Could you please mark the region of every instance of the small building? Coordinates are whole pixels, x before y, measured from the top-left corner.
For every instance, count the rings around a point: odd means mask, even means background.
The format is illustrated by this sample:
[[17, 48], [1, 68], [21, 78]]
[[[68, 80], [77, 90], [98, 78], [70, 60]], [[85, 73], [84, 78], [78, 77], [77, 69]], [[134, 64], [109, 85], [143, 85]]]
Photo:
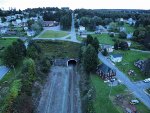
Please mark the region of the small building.
[[110, 55], [111, 62], [112, 60], [114, 63], [119, 62], [121, 62], [123, 57], [122, 56], [121, 54], [114, 54]]
[[124, 22], [124, 19], [122, 18], [119, 19], [120, 22]]
[[43, 21], [43, 25], [42, 23], [43, 27], [52, 27], [58, 25], [58, 22], [54, 21]]
[[122, 32], [126, 32], [126, 28], [124, 27], [119, 27], [119, 31]]
[[6, 33], [8, 30], [8, 28], [0, 28], [0, 34], [6, 34]]
[[107, 29], [101, 25], [97, 25], [99, 26], [96, 26], [96, 31], [103, 32], [107, 32]]
[[28, 37], [33, 36], [35, 35], [35, 31], [31, 30], [28, 30], [27, 32], [27, 36], [30, 36]]
[[10, 31], [10, 30], [5, 33], [8, 35], [17, 35], [17, 32], [15, 31]]
[[101, 45], [101, 48], [102, 50], [106, 49], [108, 53], [109, 52], [113, 52], [114, 48], [113, 50], [114, 46], [108, 45]]
[[135, 25], [136, 21], [131, 18], [130, 17], [127, 21], [127, 23], [131, 25]]
[[128, 45], [129, 48], [131, 45], [131, 41], [126, 41]]
[[86, 30], [84, 26], [79, 26], [78, 31], [79, 33], [86, 32]]
[[22, 23], [21, 19], [16, 19], [16, 22], [18, 25]]
[[97, 69], [96, 73], [103, 79], [106, 80], [108, 80], [115, 76], [116, 76], [116, 71], [112, 69], [106, 65], [104, 64], [102, 64], [98, 66]]

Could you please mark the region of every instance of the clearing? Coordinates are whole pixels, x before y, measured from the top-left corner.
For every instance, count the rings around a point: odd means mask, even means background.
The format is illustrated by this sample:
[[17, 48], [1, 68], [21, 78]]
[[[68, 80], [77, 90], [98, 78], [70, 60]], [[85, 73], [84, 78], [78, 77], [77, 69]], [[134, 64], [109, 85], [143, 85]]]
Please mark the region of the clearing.
[[46, 31], [38, 37], [43, 38], [60, 38], [68, 35], [69, 34], [65, 31], [56, 31], [50, 30], [46, 30]]
[[80, 49], [80, 44], [72, 42], [62, 41], [50, 41], [46, 40], [48, 41], [35, 41], [36, 44], [40, 46], [43, 52], [49, 56], [53, 57], [53, 58], [57, 57], [55, 58], [78, 58], [78, 54]]
[[105, 44], [114, 45], [114, 41], [111, 39], [113, 38], [108, 35], [110, 34], [94, 34], [91, 36], [96, 37], [97, 37], [99, 41], [100, 44]]

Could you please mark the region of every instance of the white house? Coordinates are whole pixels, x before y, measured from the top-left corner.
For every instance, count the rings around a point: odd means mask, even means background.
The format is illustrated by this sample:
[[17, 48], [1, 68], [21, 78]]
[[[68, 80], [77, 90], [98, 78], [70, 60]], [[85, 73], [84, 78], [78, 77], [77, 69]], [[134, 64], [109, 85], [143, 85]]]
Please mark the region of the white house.
[[124, 22], [124, 19], [122, 18], [120, 18], [120, 22]]
[[85, 32], [86, 31], [85, 28], [86, 27], [80, 26], [79, 27], [78, 32]]
[[107, 32], [107, 29], [101, 25], [97, 25], [99, 26], [96, 26], [96, 31], [103, 32]]
[[126, 41], [128, 45], [129, 48], [131, 46], [131, 42], [130, 41]]
[[126, 32], [126, 28], [124, 27], [119, 27], [119, 31], [122, 32]]
[[127, 21], [128, 24], [133, 25], [131, 24], [135, 25], [136, 21], [131, 18], [130, 17]]
[[8, 30], [7, 28], [1, 28], [0, 31], [1, 34], [5, 34]]
[[122, 56], [121, 54], [114, 54], [110, 55], [111, 62], [112, 60], [114, 63], [119, 62], [121, 62], [123, 57]]
[[114, 47], [110, 45], [101, 45], [101, 49], [103, 50], [106, 49], [108, 53], [109, 52], [113, 52], [114, 48], [113, 50]]
[[23, 17], [22, 22], [26, 23], [28, 20], [29, 19], [24, 18]]
[[0, 26], [4, 27], [8, 27], [10, 23], [11, 22], [3, 22], [5, 23], [0, 23]]
[[27, 32], [27, 36], [34, 36], [35, 35], [35, 31], [31, 30], [28, 30]]
[[22, 23], [21, 19], [16, 19], [16, 21], [18, 25]]

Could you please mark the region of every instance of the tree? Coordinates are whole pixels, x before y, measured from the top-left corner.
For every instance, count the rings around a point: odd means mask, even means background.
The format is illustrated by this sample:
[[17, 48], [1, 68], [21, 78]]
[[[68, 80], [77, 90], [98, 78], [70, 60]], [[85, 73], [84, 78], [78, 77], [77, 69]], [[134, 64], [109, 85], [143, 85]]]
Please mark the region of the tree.
[[113, 22], [112, 22], [108, 25], [110, 26], [110, 30], [113, 32], [117, 31], [117, 24]]
[[32, 101], [32, 97], [25, 94], [26, 93], [20, 93], [22, 94], [18, 96], [15, 100], [12, 106], [12, 109], [13, 113], [33, 113], [33, 106]]
[[34, 20], [28, 20], [27, 23], [30, 30], [33, 23], [34, 25]]
[[98, 54], [99, 46], [99, 42], [97, 38], [95, 37], [92, 42], [92, 45], [95, 49]]
[[84, 68], [87, 73], [95, 71], [96, 68], [98, 64], [98, 57], [96, 52], [94, 48], [89, 44], [86, 48], [86, 49], [83, 54], [83, 64]]
[[37, 23], [35, 23], [31, 25], [31, 29], [35, 31], [37, 32], [35, 33], [39, 33], [42, 29], [42, 26], [41, 26]]
[[88, 17], [81, 17], [80, 21], [80, 25], [85, 26], [83, 27], [88, 27], [90, 22], [90, 18]]
[[23, 58], [26, 54], [26, 49], [24, 44], [23, 41], [19, 40], [15, 41], [17, 42], [13, 42], [13, 44], [7, 47], [4, 52], [2, 58], [3, 63], [7, 66], [12, 68], [12, 67], [17, 65]]
[[105, 48], [103, 52], [103, 55], [106, 56], [108, 55], [108, 52], [106, 48]]
[[149, 59], [145, 61], [144, 64], [144, 69], [143, 72], [144, 70], [144, 75], [147, 76], [149, 75], [150, 77], [150, 59]]
[[119, 47], [123, 50], [129, 50], [128, 43], [124, 41], [123, 41], [119, 43]]
[[125, 39], [126, 37], [127, 39], [127, 34], [126, 33], [122, 31], [122, 32], [119, 33], [119, 38]]
[[119, 49], [119, 42], [117, 40], [114, 44], [114, 49], [117, 50]]
[[87, 35], [86, 44], [86, 45], [91, 44], [92, 44], [93, 40], [93, 37], [91, 35]]
[[6, 22], [6, 18], [4, 17], [1, 18], [2, 23]]
[[67, 14], [68, 15], [63, 15], [65, 16], [61, 17], [60, 24], [62, 29], [70, 29], [71, 25], [71, 15]]
[[36, 77], [35, 78], [36, 73], [36, 69], [34, 59], [33, 61], [30, 57], [29, 59], [25, 59], [23, 62], [22, 77], [22, 86], [21, 90], [24, 94], [25, 93], [30, 96], [31, 94], [32, 85]]

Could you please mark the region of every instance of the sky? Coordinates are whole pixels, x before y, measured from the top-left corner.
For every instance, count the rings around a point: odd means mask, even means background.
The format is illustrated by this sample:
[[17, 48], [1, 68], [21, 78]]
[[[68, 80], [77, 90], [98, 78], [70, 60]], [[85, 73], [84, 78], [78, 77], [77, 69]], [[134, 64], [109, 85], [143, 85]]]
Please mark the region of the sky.
[[65, 7], [70, 7], [72, 9], [84, 8], [87, 9], [150, 9], [150, 0], [0, 0], [0, 8], [9, 9], [9, 7], [12, 7], [18, 9], [34, 8], [41, 7], [60, 7], [58, 8]]

